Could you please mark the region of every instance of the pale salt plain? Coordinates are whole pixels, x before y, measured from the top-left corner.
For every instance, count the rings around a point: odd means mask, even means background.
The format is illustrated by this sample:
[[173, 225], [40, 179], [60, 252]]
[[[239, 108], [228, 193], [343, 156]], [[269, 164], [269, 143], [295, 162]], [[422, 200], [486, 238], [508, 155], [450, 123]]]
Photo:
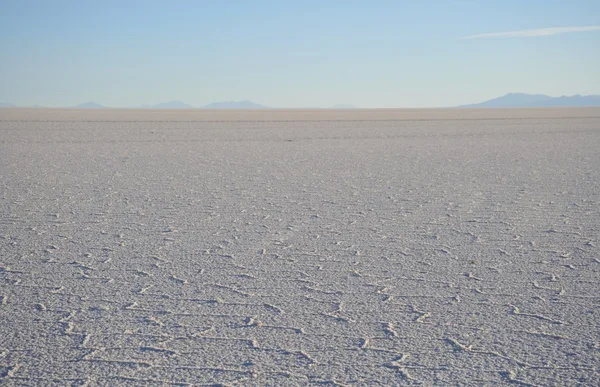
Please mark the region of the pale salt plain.
[[440, 110], [349, 110], [190, 111], [1, 109], [0, 120], [0, 385], [368, 385], [597, 385], [600, 379], [600, 109]]

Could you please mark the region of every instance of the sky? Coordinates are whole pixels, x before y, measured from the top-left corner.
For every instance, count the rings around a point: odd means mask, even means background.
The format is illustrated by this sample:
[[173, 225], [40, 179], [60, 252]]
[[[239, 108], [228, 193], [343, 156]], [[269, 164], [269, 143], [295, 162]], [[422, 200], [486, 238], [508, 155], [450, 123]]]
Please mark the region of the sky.
[[513, 92], [540, 93], [554, 96], [580, 94], [600, 94], [600, 1], [596, 0], [435, 0], [411, 1], [389, 0], [216, 1], [192, 0], [151, 1], [103, 0], [0, 0], [0, 102], [20, 105], [71, 106], [90, 101], [113, 107], [130, 107], [179, 100], [197, 107], [216, 101], [250, 100], [272, 107], [326, 107], [337, 104], [350, 104], [360, 107], [442, 107], [478, 102]]

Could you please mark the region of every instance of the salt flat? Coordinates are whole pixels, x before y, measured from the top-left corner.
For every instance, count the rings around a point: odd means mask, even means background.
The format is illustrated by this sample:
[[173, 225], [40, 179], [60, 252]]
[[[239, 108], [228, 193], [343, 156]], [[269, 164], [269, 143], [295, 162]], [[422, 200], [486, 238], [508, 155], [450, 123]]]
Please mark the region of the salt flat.
[[596, 385], [600, 379], [600, 109], [438, 110], [342, 110], [192, 111], [0, 109], [0, 383], [4, 385], [320, 385]]

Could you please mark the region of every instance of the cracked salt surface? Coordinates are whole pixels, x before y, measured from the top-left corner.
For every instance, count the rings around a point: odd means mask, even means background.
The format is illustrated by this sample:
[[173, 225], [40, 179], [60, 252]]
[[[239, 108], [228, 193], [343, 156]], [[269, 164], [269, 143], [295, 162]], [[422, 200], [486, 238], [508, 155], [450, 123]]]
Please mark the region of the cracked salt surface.
[[307, 385], [413, 385], [596, 385], [600, 379], [600, 252], [600, 109], [364, 111], [161, 112], [4, 109], [0, 112], [0, 385]]

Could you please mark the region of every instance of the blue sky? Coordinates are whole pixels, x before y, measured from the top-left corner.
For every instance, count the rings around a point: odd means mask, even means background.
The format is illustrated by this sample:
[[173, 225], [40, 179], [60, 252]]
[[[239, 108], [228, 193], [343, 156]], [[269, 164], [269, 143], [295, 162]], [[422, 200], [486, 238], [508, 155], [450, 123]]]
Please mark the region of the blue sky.
[[423, 107], [448, 106], [481, 101], [511, 92], [543, 93], [551, 95], [600, 94], [600, 27], [579, 31], [559, 28], [600, 26], [600, 0], [525, 0], [324, 1], [214, 1], [0, 0], [0, 101], [22, 105], [69, 106], [92, 100], [108, 106], [132, 107], [178, 99], [199, 107], [214, 101], [247, 99], [275, 107], [323, 107], [344, 103], [365, 107]]

